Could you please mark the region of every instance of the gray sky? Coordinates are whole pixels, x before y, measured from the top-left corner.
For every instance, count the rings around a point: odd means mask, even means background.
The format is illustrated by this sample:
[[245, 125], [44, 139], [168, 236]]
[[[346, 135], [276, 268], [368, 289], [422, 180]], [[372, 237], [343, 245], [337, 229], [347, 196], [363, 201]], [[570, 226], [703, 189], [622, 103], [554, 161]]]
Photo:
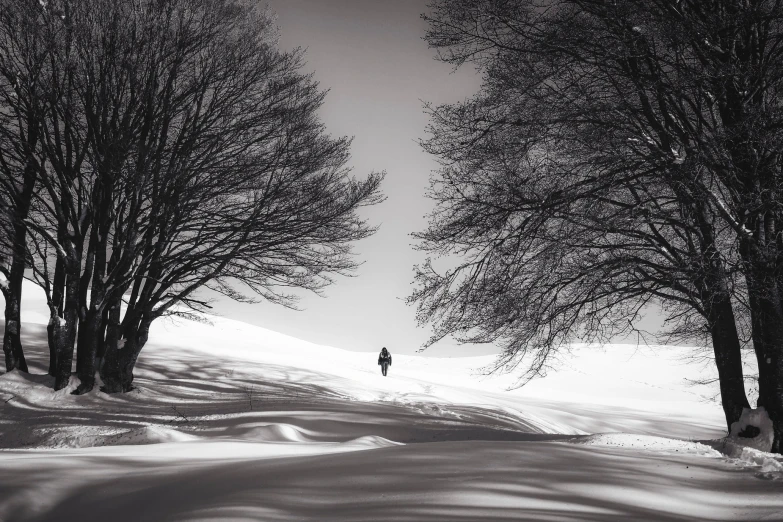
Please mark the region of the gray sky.
[[[430, 171], [436, 167], [435, 161], [421, 150], [416, 140], [423, 137], [427, 119], [422, 109], [422, 101], [445, 102], [461, 100], [479, 89], [479, 79], [469, 68], [452, 74], [450, 66], [435, 61], [423, 38], [426, 24], [419, 17], [426, 9], [426, 0], [269, 0], [269, 4], [278, 15], [283, 50], [299, 46], [306, 48], [307, 69], [329, 91], [321, 116], [331, 134], [354, 136], [351, 165], [356, 176], [363, 176], [373, 170], [387, 170], [384, 190], [388, 201], [366, 212], [371, 221], [382, 226], [376, 235], [355, 245], [363, 264], [354, 278], [342, 278], [326, 291], [326, 299], [305, 294], [300, 304], [302, 311], [293, 311], [269, 304], [243, 305], [220, 299], [215, 311], [220, 314], [310, 341], [351, 350], [378, 350], [384, 345], [394, 353], [414, 353], [429, 336], [429, 329], [416, 327], [414, 310], [402, 301], [411, 291], [412, 266], [424, 257], [412, 249], [409, 233], [425, 228], [424, 216], [433, 206], [424, 196]], [[428, 350], [428, 355], [437, 356], [493, 353], [497, 349], [490, 346], [459, 347], [445, 342]]]

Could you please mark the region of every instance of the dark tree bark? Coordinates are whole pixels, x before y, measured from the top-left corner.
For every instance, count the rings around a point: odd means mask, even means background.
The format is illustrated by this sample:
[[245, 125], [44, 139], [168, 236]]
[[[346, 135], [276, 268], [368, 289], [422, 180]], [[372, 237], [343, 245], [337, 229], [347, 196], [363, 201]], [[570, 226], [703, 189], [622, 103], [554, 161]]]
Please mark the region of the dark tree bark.
[[707, 318], [710, 329], [715, 362], [718, 372], [722, 406], [724, 411], [728, 431], [733, 423], [740, 419], [743, 409], [750, 407], [745, 391], [742, 357], [742, 350], [739, 340], [733, 309], [729, 294], [724, 294], [709, 304]]
[[[54, 389], [59, 390], [68, 386], [73, 368], [73, 359], [78, 320], [79, 292], [79, 281], [78, 277], [67, 276], [65, 288], [64, 317], [65, 324], [60, 327], [60, 335], [54, 336], [56, 347], [57, 369], [56, 369]], [[78, 273], [78, 266], [71, 266], [69, 271], [71, 274]], [[69, 261], [67, 262], [74, 263], [73, 259]]]
[[[5, 357], [5, 366], [7, 372], [16, 369], [27, 373], [28, 369], [24, 355], [21, 339], [20, 303], [21, 297], [21, 282], [14, 270], [14, 266], [12, 264], [11, 276], [8, 287], [8, 291], [3, 293], [6, 301], [5, 310], [5, 333], [3, 341], [3, 349]], [[14, 282], [15, 278], [18, 283]]]
[[73, 392], [76, 396], [91, 391], [94, 386], [95, 382], [97, 348], [102, 339], [100, 339], [100, 335], [103, 330], [102, 314], [98, 311], [94, 309], [89, 309], [85, 315], [84, 319], [79, 322], [78, 332], [76, 373], [80, 380], [80, 384]]
[[123, 345], [118, 344], [108, 345], [106, 350], [102, 373], [102, 379], [105, 385], [100, 389], [106, 393], [128, 392], [133, 389], [132, 383], [134, 378], [133, 370], [140, 353], [148, 339], [152, 319], [148, 317], [135, 318], [131, 321], [126, 320], [126, 325], [122, 330]]
[[732, 301], [732, 294], [726, 283], [731, 280], [727, 275], [725, 266], [711, 220], [712, 216], [707, 210], [706, 202], [702, 200], [694, 205], [696, 211], [693, 216], [702, 238], [701, 258], [706, 261], [702, 267], [703, 278], [697, 278], [701, 287], [701, 302], [705, 311], [704, 316], [710, 331], [715, 363], [718, 374], [721, 398], [728, 432], [730, 432], [732, 424], [740, 419], [743, 409], [750, 407], [745, 390], [742, 348]]
[[107, 252], [111, 214], [112, 193], [105, 185], [107, 181], [101, 180], [98, 184], [99, 200], [95, 206], [96, 221], [93, 225], [90, 247], [91, 260], [87, 264], [82, 281], [82, 290], [86, 288], [88, 282], [92, 282], [89, 304], [87, 300], [86, 292], [82, 292], [80, 309], [86, 311], [80, 321], [77, 354], [77, 374], [81, 381], [80, 385], [73, 393], [78, 395], [91, 391], [95, 385], [96, 363], [99, 347], [104, 343], [106, 306], [109, 302], [106, 292], [105, 278], [107, 263]]
[[97, 349], [96, 356], [96, 361], [97, 371], [101, 373], [105, 359], [108, 346], [116, 346], [120, 336], [121, 300], [117, 299], [112, 303], [104, 313], [104, 318], [101, 333], [100, 331], [98, 337], [101, 341]]
[[61, 320], [63, 316], [63, 301], [65, 285], [65, 273], [64, 264], [62, 260], [58, 258], [55, 263], [55, 271], [53, 281], [53, 288], [51, 292], [51, 300], [49, 304], [50, 312], [50, 319], [47, 326], [47, 334], [49, 353], [48, 375], [55, 376], [57, 373], [57, 361], [58, 347], [61, 342], [57, 339], [62, 335], [61, 328]]
[[3, 342], [6, 371], [17, 369], [27, 372], [28, 368], [25, 360], [21, 338], [21, 319], [20, 314], [21, 308], [22, 286], [27, 256], [26, 242], [27, 238], [27, 226], [25, 222], [29, 211], [32, 195], [36, 182], [36, 175], [30, 171], [24, 180], [24, 187], [18, 196], [15, 208], [13, 224], [12, 255], [11, 267], [8, 276], [8, 286], [3, 291], [6, 302], [5, 311], [5, 332]]
[[761, 280], [750, 278], [749, 287], [752, 319], [754, 330], [754, 346], [759, 372], [759, 397], [757, 406], [764, 407], [773, 423], [774, 435], [772, 452], [783, 453], [783, 362], [780, 355], [783, 344], [783, 310], [781, 310], [781, 303], [774, 284], [766, 284]]

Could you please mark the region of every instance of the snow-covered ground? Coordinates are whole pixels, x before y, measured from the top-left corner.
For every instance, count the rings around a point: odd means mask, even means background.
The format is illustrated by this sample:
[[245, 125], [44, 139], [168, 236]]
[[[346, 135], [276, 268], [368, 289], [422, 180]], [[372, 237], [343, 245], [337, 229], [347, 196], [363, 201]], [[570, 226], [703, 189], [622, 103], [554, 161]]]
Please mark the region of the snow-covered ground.
[[212, 318], [212, 325], [182, 320], [156, 323], [135, 372], [137, 389], [127, 394], [72, 396], [69, 389], [54, 393], [44, 368], [46, 311], [38, 292], [27, 286], [22, 326], [32, 375], [15, 372], [0, 376], [0, 521], [327, 520], [553, 520], [783, 520], [783, 463], [772, 455], [718, 441], [725, 431], [714, 385], [695, 385], [689, 382], [710, 377], [710, 366], [687, 361], [692, 351], [678, 347], [578, 346], [559, 363], [559, 370], [512, 392], [513, 376], [482, 376], [479, 369], [491, 363], [492, 357], [436, 358], [393, 353], [394, 363], [385, 379], [376, 365], [377, 346], [362, 354], [313, 344], [228, 319]]

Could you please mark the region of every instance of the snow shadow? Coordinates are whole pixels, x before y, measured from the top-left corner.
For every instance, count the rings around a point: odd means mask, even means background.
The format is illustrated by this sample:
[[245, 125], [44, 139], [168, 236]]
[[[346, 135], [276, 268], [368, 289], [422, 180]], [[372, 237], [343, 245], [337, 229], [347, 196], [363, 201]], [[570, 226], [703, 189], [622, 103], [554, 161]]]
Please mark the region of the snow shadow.
[[5, 512], [9, 520], [45, 522], [57, 520], [170, 521], [244, 520], [286, 521], [301, 520], [476, 521], [548, 520], [555, 521], [639, 521], [750, 520], [762, 516], [779, 521], [783, 515], [783, 501], [778, 484], [747, 479], [749, 471], [733, 469], [719, 460], [685, 456], [638, 455], [631, 452], [548, 442], [453, 442], [437, 444], [424, 444], [319, 456], [223, 462], [180, 462], [175, 467], [158, 462], [73, 457], [53, 469], [42, 462], [36, 471], [26, 468], [30, 489], [40, 488], [39, 498], [51, 499], [36, 512], [22, 503]]
[[[374, 401], [358, 400], [340, 391], [339, 377], [312, 369], [296, 368], [283, 364], [259, 363], [220, 357], [210, 366], [202, 354], [169, 349], [160, 355], [154, 346], [142, 354], [136, 370], [135, 389], [129, 393], [108, 395], [96, 390], [84, 396], [73, 396], [68, 392], [79, 383], [75, 375], [69, 388], [55, 393], [51, 388], [54, 379], [45, 374], [48, 357], [45, 326], [33, 324], [23, 328], [31, 374], [15, 372], [0, 379], [0, 448], [58, 448], [165, 442], [180, 439], [177, 434], [212, 440], [232, 439], [256, 442], [341, 442], [367, 436], [378, 436], [403, 443], [472, 440], [553, 440], [561, 436], [549, 434], [523, 416], [510, 414], [492, 407], [432, 404], [423, 399], [416, 401]], [[143, 429], [151, 425], [165, 430], [152, 433]]]
[[559, 442], [558, 426], [620, 425], [618, 419], [643, 431], [650, 420], [643, 412], [618, 411], [504, 395], [482, 393], [414, 379], [382, 380], [371, 368], [301, 367], [297, 353], [243, 358], [249, 352], [219, 354], [152, 342], [138, 363], [134, 392], [109, 396], [97, 391], [81, 396], [70, 395], [71, 388], [54, 393], [44, 367], [48, 359], [44, 325], [27, 325], [23, 328], [31, 375], [14, 372], [0, 377], [0, 448], [0, 465], [0, 521], [99, 520], [103, 521], [310, 520], [360, 521], [369, 520], [471, 521], [550, 520], [554, 521], [699, 520], [783, 520], [781, 482], [757, 480], [752, 471], [723, 459], [698, 455]]

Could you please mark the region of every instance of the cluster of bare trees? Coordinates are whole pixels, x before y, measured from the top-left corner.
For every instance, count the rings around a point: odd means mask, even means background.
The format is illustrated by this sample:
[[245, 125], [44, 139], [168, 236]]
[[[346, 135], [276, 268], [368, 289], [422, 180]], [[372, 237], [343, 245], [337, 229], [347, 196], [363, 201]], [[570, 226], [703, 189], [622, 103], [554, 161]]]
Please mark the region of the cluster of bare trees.
[[783, 452], [783, 162], [783, 6], [776, 0], [435, 0], [426, 37], [440, 59], [455, 66], [471, 63], [484, 75], [481, 93], [462, 103], [431, 107], [431, 136], [423, 145], [443, 166], [432, 178], [431, 197], [438, 202], [428, 229], [419, 235], [424, 251], [462, 257], [458, 266], [441, 273], [429, 263], [417, 268], [418, 287], [410, 299], [418, 305], [419, 321], [436, 325], [433, 341], [449, 335], [476, 342], [504, 342], [499, 366], [526, 361], [527, 378], [541, 371], [556, 348], [573, 339], [604, 340], [630, 330], [644, 305], [658, 302], [667, 314], [670, 339], [711, 341], [728, 427], [749, 404], [745, 393], [741, 351], [746, 345], [755, 351], [758, 364], [759, 406], [765, 407], [775, 426], [774, 452]]
[[32, 278], [44, 289], [51, 317], [48, 327], [50, 370], [58, 390], [68, 385], [75, 359], [80, 394], [92, 389], [99, 371], [107, 393], [131, 390], [135, 364], [153, 321], [166, 314], [186, 314], [208, 306], [196, 293], [205, 287], [239, 300], [263, 299], [291, 306], [291, 287], [317, 291], [356, 266], [349, 245], [375, 231], [357, 214], [360, 208], [381, 202], [379, 173], [357, 181], [346, 169], [350, 139], [329, 137], [316, 114], [325, 96], [310, 76], [301, 73], [302, 51], [278, 51], [273, 18], [256, 2], [241, 0], [0, 0], [0, 242], [2, 291], [6, 301], [4, 351], [7, 370], [27, 370], [20, 334], [20, 307], [23, 278]]

